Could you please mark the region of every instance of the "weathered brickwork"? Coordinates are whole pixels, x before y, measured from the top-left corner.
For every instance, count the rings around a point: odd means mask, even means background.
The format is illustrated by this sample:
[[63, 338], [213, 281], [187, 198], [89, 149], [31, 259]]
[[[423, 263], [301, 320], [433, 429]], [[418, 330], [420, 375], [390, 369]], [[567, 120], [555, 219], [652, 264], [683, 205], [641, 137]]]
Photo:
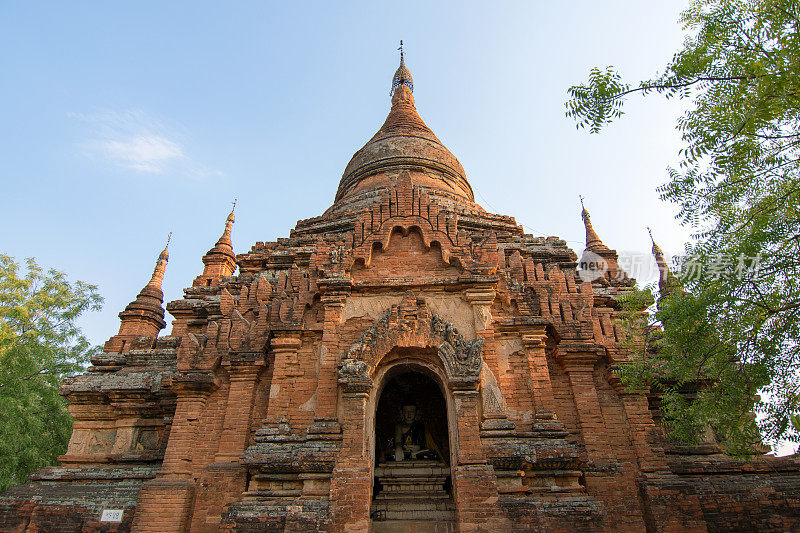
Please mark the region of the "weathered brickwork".
[[[11, 531], [489, 531], [788, 531], [800, 529], [800, 465], [796, 459], [760, 457], [746, 464], [725, 456], [714, 442], [699, 448], [669, 446], [662, 435], [656, 397], [622, 388], [612, 369], [626, 360], [617, 318], [618, 296], [634, 283], [619, 268], [616, 253], [601, 242], [585, 208], [586, 244], [607, 270], [591, 283], [580, 280], [576, 254], [559, 238], [527, 236], [511, 217], [488, 213], [476, 203], [463, 168], [416, 113], [409, 70], [402, 64], [394, 78], [391, 110], [382, 128], [347, 164], [332, 206], [320, 217], [299, 221], [288, 238], [256, 243], [246, 254], [233, 254], [232, 212], [216, 245], [203, 257], [203, 270], [180, 299], [165, 306], [174, 318], [170, 335], [157, 337], [165, 325], [161, 283], [169, 256], [162, 252], [150, 282], [120, 315], [121, 325], [87, 373], [63, 385], [76, 423], [62, 467], [45, 469], [0, 497], [0, 529]], [[441, 390], [442, 412], [443, 455], [431, 466], [385, 467], [387, 444], [378, 435], [379, 402], [392, 380], [413, 374]], [[101, 522], [102, 510], [123, 510], [121, 522]], [[403, 504], [402, 486], [420, 482], [437, 484], [412, 490]], [[387, 493], [379, 475], [402, 476], [390, 479], [400, 496]]]

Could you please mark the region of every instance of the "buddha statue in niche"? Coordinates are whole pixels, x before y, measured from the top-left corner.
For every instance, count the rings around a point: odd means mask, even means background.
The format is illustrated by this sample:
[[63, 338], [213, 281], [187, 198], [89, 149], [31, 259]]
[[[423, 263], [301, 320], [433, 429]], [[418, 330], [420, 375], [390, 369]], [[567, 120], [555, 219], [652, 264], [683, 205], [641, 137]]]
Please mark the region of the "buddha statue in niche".
[[395, 447], [394, 461], [413, 460], [434, 460], [439, 459], [440, 455], [435, 449], [436, 447], [421, 418], [416, 401], [408, 397], [401, 405], [400, 418], [395, 427], [394, 443]]

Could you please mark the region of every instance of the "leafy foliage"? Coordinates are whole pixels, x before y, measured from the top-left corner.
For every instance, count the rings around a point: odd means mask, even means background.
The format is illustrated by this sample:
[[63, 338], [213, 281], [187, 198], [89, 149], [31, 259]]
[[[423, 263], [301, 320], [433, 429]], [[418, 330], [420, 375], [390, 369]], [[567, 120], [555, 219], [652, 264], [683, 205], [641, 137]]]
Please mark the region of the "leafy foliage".
[[51, 269], [46, 272], [32, 259], [27, 260], [25, 275], [21, 277], [19, 265], [10, 256], [0, 255], [0, 491], [23, 482], [32, 471], [55, 463], [57, 456], [64, 453], [71, 433], [72, 419], [66, 409], [66, 402], [58, 394], [60, 384], [65, 378], [83, 370], [96, 348], [91, 347], [76, 324], [78, 317], [86, 311], [99, 310], [102, 301], [94, 286], [78, 281], [71, 285], [64, 274]]
[[737, 354], [737, 345], [726, 340], [738, 336], [738, 325], [717, 322], [715, 318], [719, 298], [706, 292], [697, 295], [686, 292], [678, 292], [660, 300], [658, 307], [652, 314], [642, 312], [641, 302], [654, 301], [651, 289], [632, 291], [623, 298], [623, 317], [629, 336], [628, 345], [633, 356], [628, 364], [621, 367], [620, 374], [627, 385], [636, 387], [653, 386], [660, 393], [663, 421], [670, 437], [682, 443], [703, 444], [711, 431], [715, 441], [723, 442], [729, 453], [741, 456], [750, 454], [760, 441], [759, 431], [750, 412], [758, 391], [769, 384], [769, 370], [762, 360], [743, 363]]
[[[662, 74], [635, 86], [624, 83], [614, 68], [592, 70], [588, 83], [570, 88], [566, 114], [594, 134], [620, 116], [626, 96], [656, 93], [692, 101], [677, 123], [685, 144], [678, 168], [669, 169], [669, 181], [659, 189], [663, 199], [677, 204], [681, 222], [694, 228], [696, 237], [686, 248], [685, 264], [691, 265], [680, 276], [687, 293], [676, 294], [660, 303], [659, 318], [664, 327], [661, 356], [653, 363], [650, 376], [681, 381], [691, 374], [717, 382], [690, 404], [674, 407], [673, 417], [695, 423], [710, 418], [735, 449], [748, 439], [744, 421], [755, 389], [761, 387], [761, 400], [757, 403], [762, 433], [770, 443], [782, 438], [798, 439], [789, 421], [798, 419], [800, 366], [800, 78], [800, 4], [794, 0], [694, 0], [680, 17], [688, 34], [681, 50], [676, 53]], [[679, 430], [676, 435], [688, 437], [688, 430]]]

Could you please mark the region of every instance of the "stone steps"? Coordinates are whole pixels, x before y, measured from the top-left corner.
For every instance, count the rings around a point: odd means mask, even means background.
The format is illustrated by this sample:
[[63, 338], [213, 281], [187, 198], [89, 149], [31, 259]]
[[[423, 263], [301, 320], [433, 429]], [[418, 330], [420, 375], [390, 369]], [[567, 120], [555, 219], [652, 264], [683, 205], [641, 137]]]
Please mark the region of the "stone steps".
[[444, 498], [440, 497], [433, 498], [425, 497], [403, 497], [387, 499], [377, 499], [372, 503], [371, 514], [377, 521], [393, 521], [397, 520], [408, 521], [455, 521], [455, 507], [453, 501], [446, 494]]
[[[443, 488], [450, 470], [442, 464], [434, 461], [407, 461], [396, 463], [381, 463], [374, 471], [381, 484], [381, 490], [376, 494], [371, 507], [371, 515], [375, 523], [384, 522], [403, 521], [407, 523], [449, 523], [455, 521], [455, 507], [452, 498]], [[418, 529], [410, 529], [407, 531], [418, 531]]]
[[387, 520], [385, 521], [373, 521], [370, 528], [370, 533], [453, 533], [457, 532], [457, 527], [455, 521], [445, 520], [432, 521], [430, 520]]
[[374, 501], [372, 507], [373, 511], [401, 512], [432, 511], [430, 510], [443, 511], [455, 511], [454, 503], [449, 499], [436, 499], [418, 498], [406, 498], [394, 500]]
[[436, 500], [451, 500], [450, 496], [446, 492], [443, 491], [439, 492], [430, 493], [422, 492], [407, 493], [397, 492], [382, 492], [375, 496], [375, 501], [385, 501], [409, 499]]

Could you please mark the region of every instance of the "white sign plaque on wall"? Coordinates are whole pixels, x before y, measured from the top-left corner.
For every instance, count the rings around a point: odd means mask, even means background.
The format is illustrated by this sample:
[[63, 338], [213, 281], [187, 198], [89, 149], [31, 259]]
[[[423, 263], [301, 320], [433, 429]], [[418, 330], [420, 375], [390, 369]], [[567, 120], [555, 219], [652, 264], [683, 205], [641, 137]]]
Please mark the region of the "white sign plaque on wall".
[[124, 509], [103, 509], [101, 515], [100, 522], [121, 522], [123, 517]]

